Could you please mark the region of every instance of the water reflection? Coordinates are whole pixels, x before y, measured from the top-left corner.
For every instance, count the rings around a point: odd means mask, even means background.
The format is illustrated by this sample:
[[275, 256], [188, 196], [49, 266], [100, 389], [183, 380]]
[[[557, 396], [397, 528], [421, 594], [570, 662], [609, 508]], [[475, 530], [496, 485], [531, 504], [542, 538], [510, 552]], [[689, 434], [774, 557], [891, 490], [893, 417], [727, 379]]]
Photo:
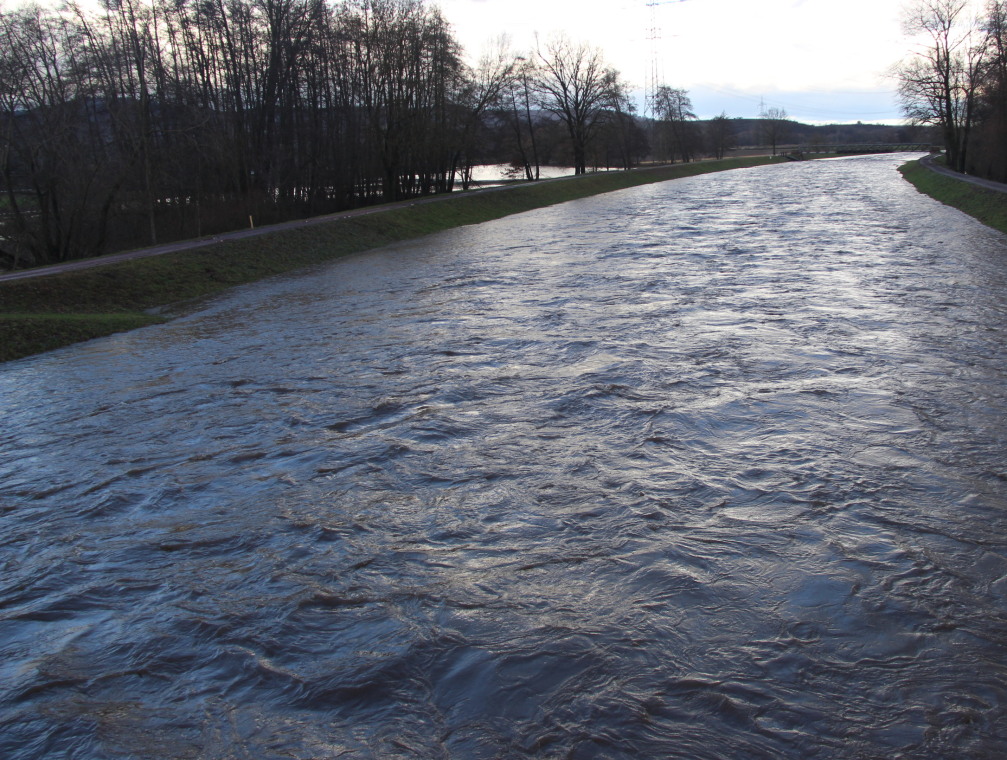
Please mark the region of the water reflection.
[[309, 273], [244, 288], [181, 320], [4, 366], [0, 379], [6, 422], [0, 435], [4, 519], [0, 619], [0, 752], [8, 757], [457, 757], [682, 758], [995, 757], [1003, 752], [1005, 609], [1005, 238], [914, 192], [887, 156], [763, 168], [672, 182], [566, 204], [360, 256]]

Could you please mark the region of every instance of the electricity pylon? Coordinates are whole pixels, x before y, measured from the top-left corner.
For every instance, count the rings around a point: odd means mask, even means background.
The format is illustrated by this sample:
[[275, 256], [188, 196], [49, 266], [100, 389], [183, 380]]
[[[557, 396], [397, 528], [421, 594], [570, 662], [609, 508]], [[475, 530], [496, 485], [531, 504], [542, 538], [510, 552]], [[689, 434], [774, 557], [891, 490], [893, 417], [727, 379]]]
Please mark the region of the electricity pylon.
[[664, 84], [663, 58], [661, 53], [660, 44], [662, 33], [657, 11], [658, 6], [675, 3], [685, 2], [688, 0], [645, 0], [645, 4], [649, 10], [648, 26], [646, 32], [646, 38], [649, 43], [649, 61], [645, 82], [644, 115], [653, 118], [655, 114], [655, 102], [658, 89]]

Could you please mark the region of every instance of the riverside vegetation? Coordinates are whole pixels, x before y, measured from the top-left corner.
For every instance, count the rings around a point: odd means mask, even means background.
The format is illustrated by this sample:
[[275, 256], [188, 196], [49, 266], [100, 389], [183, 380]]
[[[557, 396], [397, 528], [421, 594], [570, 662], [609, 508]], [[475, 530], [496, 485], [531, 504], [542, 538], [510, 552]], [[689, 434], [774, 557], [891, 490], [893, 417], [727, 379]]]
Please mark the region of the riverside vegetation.
[[674, 165], [623, 172], [608, 172], [519, 185], [500, 190], [442, 196], [434, 202], [407, 206], [397, 205], [376, 213], [208, 245], [184, 251], [101, 266], [85, 270], [0, 283], [0, 361], [7, 361], [125, 330], [156, 323], [185, 312], [186, 304], [234, 286], [323, 263], [338, 257], [459, 226], [478, 223], [545, 206], [625, 188], [699, 174], [783, 162], [781, 157], [748, 157]]
[[[93, 269], [0, 283], [0, 361], [7, 361], [126, 330], [166, 321], [170, 316], [185, 313], [186, 304], [234, 286], [323, 263], [342, 256], [455, 227], [487, 221], [523, 211], [638, 185], [706, 173], [783, 162], [784, 158], [752, 157], [674, 165], [628, 172], [610, 172], [514, 186], [500, 191], [467, 193], [443, 197], [424, 205], [394, 206], [370, 215], [337, 219], [328, 223], [209, 245], [175, 253], [100, 266]], [[960, 210], [1001, 231], [1007, 232], [1007, 196], [929, 171], [915, 160], [899, 168], [905, 178], [922, 192]]]
[[900, 167], [901, 174], [921, 192], [945, 204], [958, 209], [997, 230], [1007, 233], [1007, 194], [987, 189], [941, 174], [929, 170], [918, 161], [912, 161]]

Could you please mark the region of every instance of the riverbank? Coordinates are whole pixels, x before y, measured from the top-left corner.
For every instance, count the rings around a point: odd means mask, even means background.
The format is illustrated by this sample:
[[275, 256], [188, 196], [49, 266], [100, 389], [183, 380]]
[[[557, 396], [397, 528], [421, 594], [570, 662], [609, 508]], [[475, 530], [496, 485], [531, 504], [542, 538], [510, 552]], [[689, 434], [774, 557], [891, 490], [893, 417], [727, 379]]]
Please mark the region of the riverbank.
[[923, 165], [920, 160], [906, 163], [898, 169], [903, 176], [921, 192], [947, 205], [958, 209], [997, 230], [1007, 233], [1007, 194], [975, 185], [952, 176], [932, 171]]
[[894, 169], [912, 157], [883, 155], [714, 174], [605, 195], [411, 241], [228, 292], [174, 322], [3, 365], [1, 369], [4, 556], [0, 757], [17, 760], [69, 757], [173, 760], [260, 758], [594, 758], [990, 760], [1005, 753], [1007, 579], [1004, 441], [1007, 425], [1007, 278], [997, 275], [1007, 238], [918, 193]]
[[782, 157], [761, 156], [672, 165], [624, 172], [599, 173], [432, 198], [313, 221], [261, 229], [254, 236], [180, 244], [174, 252], [125, 260], [88, 269], [0, 282], [0, 361], [7, 361], [90, 339], [163, 321], [186, 310], [183, 304], [267, 277], [324, 263], [332, 259], [459, 226], [488, 221], [524, 211], [630, 187], [707, 173], [785, 162]]

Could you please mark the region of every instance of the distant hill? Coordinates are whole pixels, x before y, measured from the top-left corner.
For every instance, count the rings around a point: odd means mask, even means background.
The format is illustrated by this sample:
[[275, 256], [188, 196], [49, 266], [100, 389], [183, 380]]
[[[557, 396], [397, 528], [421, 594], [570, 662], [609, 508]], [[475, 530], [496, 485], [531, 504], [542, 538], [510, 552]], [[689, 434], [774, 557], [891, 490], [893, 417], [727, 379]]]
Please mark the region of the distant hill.
[[[896, 143], [939, 142], [939, 136], [933, 127], [917, 127], [906, 125], [893, 126], [889, 125], [857, 123], [853, 124], [812, 125], [791, 121], [782, 144], [818, 145]], [[761, 119], [732, 118], [731, 122], [734, 127], [735, 143], [738, 148], [752, 147], [764, 145], [765, 141], [761, 134]], [[698, 122], [705, 126], [705, 121]]]

